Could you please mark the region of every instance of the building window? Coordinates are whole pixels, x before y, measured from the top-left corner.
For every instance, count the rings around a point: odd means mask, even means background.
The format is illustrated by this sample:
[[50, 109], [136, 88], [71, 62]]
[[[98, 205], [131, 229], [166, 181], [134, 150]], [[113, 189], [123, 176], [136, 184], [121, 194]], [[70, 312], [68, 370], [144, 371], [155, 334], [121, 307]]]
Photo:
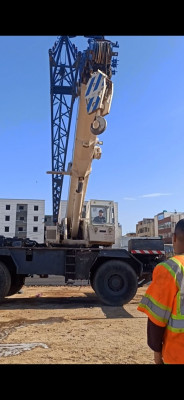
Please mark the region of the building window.
[[33, 227], [33, 232], [38, 232], [38, 227]]
[[23, 231], [23, 227], [18, 227], [18, 231], [21, 232]]
[[10, 216], [5, 216], [5, 221], [10, 221]]
[[24, 206], [22, 205], [20, 205], [19, 208], [19, 210], [24, 210]]
[[38, 221], [38, 216], [34, 216], [34, 221]]
[[10, 205], [6, 205], [6, 210], [10, 210]]
[[162, 224], [158, 225], [158, 230], [164, 229], [165, 228], [164, 224], [160, 225]]
[[34, 211], [38, 211], [38, 206], [36, 204], [34, 207]]
[[5, 232], [9, 232], [9, 227], [5, 227]]
[[22, 216], [20, 216], [20, 221], [24, 221], [24, 217]]

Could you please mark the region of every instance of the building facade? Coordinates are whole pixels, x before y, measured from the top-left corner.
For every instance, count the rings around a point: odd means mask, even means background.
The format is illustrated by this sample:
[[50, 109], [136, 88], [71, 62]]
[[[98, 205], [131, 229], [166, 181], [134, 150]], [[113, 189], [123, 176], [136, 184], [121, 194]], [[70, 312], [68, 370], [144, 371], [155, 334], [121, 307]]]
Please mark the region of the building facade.
[[143, 220], [138, 222], [136, 225], [136, 236], [141, 237], [151, 237], [155, 236], [154, 222], [154, 218], [143, 218]]
[[7, 199], [0, 199], [0, 235], [7, 237], [30, 238], [28, 239], [34, 240], [40, 243], [44, 243], [44, 229], [45, 207], [45, 200]]
[[164, 211], [158, 214], [154, 217], [155, 227], [155, 234], [161, 237], [163, 240], [165, 244], [172, 244], [172, 238], [175, 228], [176, 223], [181, 219], [184, 218], [184, 213], [180, 212], [167, 212], [165, 209]]

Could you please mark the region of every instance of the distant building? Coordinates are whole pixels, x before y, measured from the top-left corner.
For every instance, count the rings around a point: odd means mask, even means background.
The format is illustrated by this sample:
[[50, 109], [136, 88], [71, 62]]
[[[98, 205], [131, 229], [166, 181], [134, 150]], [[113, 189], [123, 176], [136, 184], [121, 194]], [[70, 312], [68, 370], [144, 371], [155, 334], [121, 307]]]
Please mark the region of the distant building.
[[143, 218], [143, 220], [138, 222], [136, 225], [136, 236], [141, 237], [151, 237], [155, 236], [154, 222], [154, 218]]
[[121, 244], [122, 231], [122, 227], [121, 224], [118, 223], [118, 202], [114, 202], [114, 206], [115, 222], [115, 244], [111, 246], [113, 247], [111, 248], [120, 248]]
[[115, 236], [115, 244], [111, 247], [116, 248], [121, 248], [121, 244], [122, 232], [122, 226], [119, 222], [118, 225], [116, 229]]
[[53, 221], [53, 216], [51, 215], [45, 215], [45, 219], [44, 223], [45, 221], [45, 226], [51, 226], [55, 225]]
[[160, 236], [163, 240], [165, 244], [171, 244], [172, 242], [172, 238], [175, 228], [176, 223], [181, 219], [184, 218], [184, 212], [168, 212], [164, 209], [163, 212], [159, 213], [155, 216], [154, 215], [155, 234], [156, 236]]
[[28, 239], [34, 240], [40, 243], [44, 243], [44, 229], [45, 207], [45, 200], [37, 200], [15, 199], [0, 199], [0, 235], [7, 237], [30, 238]]

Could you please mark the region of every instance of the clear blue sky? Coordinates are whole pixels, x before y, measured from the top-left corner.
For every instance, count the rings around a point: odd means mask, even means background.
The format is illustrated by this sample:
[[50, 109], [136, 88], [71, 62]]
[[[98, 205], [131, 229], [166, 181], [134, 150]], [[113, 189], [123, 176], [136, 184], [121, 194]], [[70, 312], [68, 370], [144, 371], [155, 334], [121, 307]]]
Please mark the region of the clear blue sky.
[[[144, 218], [152, 218], [162, 210], [184, 212], [184, 36], [105, 36], [106, 39], [119, 42], [117, 74], [112, 77], [114, 84], [114, 93], [110, 114], [106, 116], [107, 130], [98, 138], [103, 141], [101, 160], [93, 161], [87, 192], [86, 200], [95, 199], [113, 200], [118, 202], [119, 220], [124, 234], [135, 231], [136, 223]], [[0, 102], [1, 106], [0, 117], [0, 198], [23, 199], [45, 199], [45, 214], [52, 214], [52, 177], [45, 172], [51, 169], [51, 130], [50, 107], [50, 82], [48, 52], [57, 38], [56, 36], [0, 36]], [[88, 47], [87, 38], [79, 36], [71, 40], [82, 51]], [[69, 181], [67, 175], [64, 179], [62, 199], [67, 200]], [[71, 140], [68, 151], [73, 147], [73, 132], [71, 132]], [[68, 155], [68, 161], [71, 161], [72, 153]], [[76, 113], [73, 117], [75, 126]]]

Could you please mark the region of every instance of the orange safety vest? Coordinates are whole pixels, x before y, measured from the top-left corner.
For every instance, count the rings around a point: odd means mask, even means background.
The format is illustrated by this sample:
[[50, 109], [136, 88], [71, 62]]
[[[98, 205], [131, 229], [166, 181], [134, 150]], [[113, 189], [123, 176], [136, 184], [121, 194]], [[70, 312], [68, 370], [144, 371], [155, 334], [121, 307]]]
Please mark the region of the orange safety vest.
[[154, 324], [162, 327], [166, 327], [163, 338], [162, 355], [165, 364], [184, 364], [184, 255], [175, 255], [175, 256], [165, 261], [158, 264], [153, 271], [152, 281], [138, 306], [137, 310], [144, 312]]

